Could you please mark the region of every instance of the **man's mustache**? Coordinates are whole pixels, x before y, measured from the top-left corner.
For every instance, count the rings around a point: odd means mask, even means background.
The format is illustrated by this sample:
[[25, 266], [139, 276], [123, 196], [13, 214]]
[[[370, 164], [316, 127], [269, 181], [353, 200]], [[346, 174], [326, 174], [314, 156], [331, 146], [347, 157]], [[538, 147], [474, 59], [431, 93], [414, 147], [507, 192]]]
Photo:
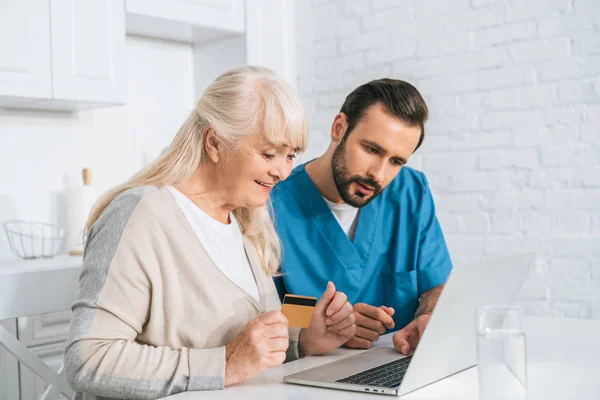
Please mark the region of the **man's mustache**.
[[373, 189], [375, 193], [377, 193], [381, 191], [381, 186], [377, 182], [372, 179], [359, 176], [353, 176], [348, 180], [348, 184], [352, 183], [353, 182], [357, 182], [365, 186], [367, 186]]

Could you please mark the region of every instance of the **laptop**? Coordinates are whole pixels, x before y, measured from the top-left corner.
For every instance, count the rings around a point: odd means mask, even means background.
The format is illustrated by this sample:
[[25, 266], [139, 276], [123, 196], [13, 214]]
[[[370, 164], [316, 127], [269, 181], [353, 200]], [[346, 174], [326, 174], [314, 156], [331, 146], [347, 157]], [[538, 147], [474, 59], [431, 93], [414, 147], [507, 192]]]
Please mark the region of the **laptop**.
[[356, 355], [290, 375], [284, 377], [284, 382], [289, 383], [370, 393], [401, 396], [476, 365], [476, 308], [481, 305], [510, 305], [515, 302], [521, 287], [533, 264], [535, 257], [534, 253], [520, 255], [486, 261], [453, 269], [442, 292], [415, 353], [406, 357], [393, 348], [385, 347], [374, 348]]

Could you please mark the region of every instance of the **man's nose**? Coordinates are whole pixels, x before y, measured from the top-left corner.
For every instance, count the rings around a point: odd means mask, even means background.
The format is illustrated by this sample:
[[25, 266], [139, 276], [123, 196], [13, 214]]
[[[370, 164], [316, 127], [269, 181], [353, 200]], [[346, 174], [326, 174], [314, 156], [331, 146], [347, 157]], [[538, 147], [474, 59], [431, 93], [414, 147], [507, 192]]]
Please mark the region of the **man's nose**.
[[368, 174], [370, 179], [374, 180], [376, 182], [380, 185], [381, 185], [384, 179], [385, 175], [385, 163], [386, 162], [382, 161], [372, 165], [370, 169]]

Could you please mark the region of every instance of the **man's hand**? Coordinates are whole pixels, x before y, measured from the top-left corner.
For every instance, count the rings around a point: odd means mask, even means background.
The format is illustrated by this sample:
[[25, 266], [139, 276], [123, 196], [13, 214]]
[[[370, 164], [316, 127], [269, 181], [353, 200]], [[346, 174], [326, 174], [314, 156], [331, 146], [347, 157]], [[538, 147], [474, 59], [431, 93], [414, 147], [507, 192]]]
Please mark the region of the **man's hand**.
[[344, 344], [346, 347], [360, 349], [367, 349], [371, 347], [374, 342], [378, 341], [380, 336], [388, 329], [393, 329], [394, 323], [392, 317], [394, 313], [394, 309], [389, 307], [383, 306], [377, 307], [363, 303], [356, 303], [353, 309], [356, 322], [356, 332], [354, 336]]
[[411, 354], [416, 348], [422, 336], [430, 317], [429, 315], [423, 314], [416, 318], [405, 327], [393, 335], [393, 343], [395, 348], [403, 354], [406, 355]]

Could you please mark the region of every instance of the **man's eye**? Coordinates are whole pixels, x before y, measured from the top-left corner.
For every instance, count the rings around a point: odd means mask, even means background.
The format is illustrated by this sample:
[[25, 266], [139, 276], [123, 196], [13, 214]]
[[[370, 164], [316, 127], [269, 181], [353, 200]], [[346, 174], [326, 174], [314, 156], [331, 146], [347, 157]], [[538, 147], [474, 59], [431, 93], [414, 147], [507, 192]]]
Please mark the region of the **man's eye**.
[[262, 155], [266, 158], [266, 159], [271, 160], [275, 158], [275, 155], [274, 154], [270, 154], [266, 153]]
[[376, 149], [372, 147], [367, 147], [369, 146], [366, 147], [367, 151], [368, 152], [372, 154], [377, 154], [377, 149]]
[[401, 166], [403, 165], [402, 162], [401, 162], [397, 160], [391, 160], [391, 163], [395, 166]]

